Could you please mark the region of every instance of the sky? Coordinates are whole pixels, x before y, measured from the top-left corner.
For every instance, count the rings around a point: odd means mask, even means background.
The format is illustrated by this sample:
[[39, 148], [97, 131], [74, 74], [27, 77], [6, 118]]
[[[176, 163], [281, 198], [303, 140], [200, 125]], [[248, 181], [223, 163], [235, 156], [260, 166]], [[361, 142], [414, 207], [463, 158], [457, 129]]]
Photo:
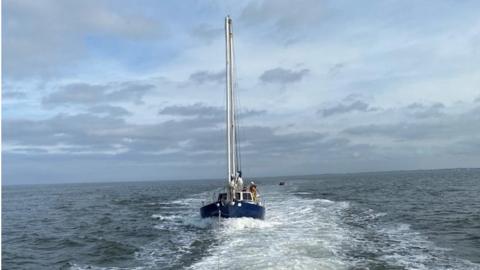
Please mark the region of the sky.
[[243, 175], [247, 177], [466, 167], [480, 167], [480, 1], [394, 1], [255, 0], [247, 1], [208, 1], [3, 0], [2, 7], [2, 183], [8, 184], [220, 178], [226, 176], [225, 129], [225, 63], [224, 18], [228, 13], [233, 20]]

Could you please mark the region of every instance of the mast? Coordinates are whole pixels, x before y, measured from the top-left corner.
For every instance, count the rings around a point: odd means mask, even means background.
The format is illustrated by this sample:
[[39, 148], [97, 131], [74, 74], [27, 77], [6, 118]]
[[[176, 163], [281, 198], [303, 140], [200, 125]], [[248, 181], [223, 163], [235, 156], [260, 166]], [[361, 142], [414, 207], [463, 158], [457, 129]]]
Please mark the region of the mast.
[[226, 126], [227, 146], [228, 174], [227, 178], [228, 184], [230, 188], [229, 196], [233, 195], [235, 187], [236, 181], [236, 170], [237, 172], [236, 164], [235, 129], [235, 112], [234, 114], [235, 106], [234, 98], [233, 79], [233, 41], [232, 20], [228, 15], [225, 19], [225, 29], [226, 51], [226, 99], [227, 113], [226, 117], [227, 121], [226, 120], [227, 128]]

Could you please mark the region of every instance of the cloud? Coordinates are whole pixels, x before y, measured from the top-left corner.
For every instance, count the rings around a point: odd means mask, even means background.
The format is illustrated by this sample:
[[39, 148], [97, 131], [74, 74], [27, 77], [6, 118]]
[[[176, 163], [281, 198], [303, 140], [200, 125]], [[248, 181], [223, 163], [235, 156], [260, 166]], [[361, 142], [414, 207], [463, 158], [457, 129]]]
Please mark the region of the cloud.
[[33, 147], [34, 146], [54, 146], [58, 144], [73, 145], [85, 147], [94, 149], [102, 145], [108, 146], [115, 142], [100, 134], [118, 133], [125, 128], [125, 124], [124, 120], [114, 117], [106, 116], [97, 116], [89, 114], [68, 115], [64, 114], [60, 114], [45, 120], [11, 119], [4, 119], [2, 124], [6, 127], [3, 139], [6, 145], [10, 144], [12, 145]]
[[191, 31], [191, 35], [196, 38], [204, 41], [208, 44], [210, 44], [213, 40], [218, 38], [223, 37], [223, 28], [219, 27], [213, 27], [207, 24], [200, 24], [200, 25], [193, 27], [195, 28]]
[[293, 7], [290, 1], [281, 0], [277, 1], [268, 1], [262, 0], [260, 1], [250, 1], [242, 11], [239, 20], [243, 24], [254, 26], [256, 31], [262, 34], [268, 31], [268, 34], [285, 43], [289, 43], [297, 41], [305, 37], [305, 33], [320, 21], [322, 17], [323, 9], [322, 5], [318, 1], [306, 0], [297, 1]]
[[302, 132], [280, 133], [276, 133], [275, 130], [269, 127], [261, 126], [248, 126], [241, 129], [241, 133], [246, 135], [242, 137], [245, 141], [241, 142], [246, 145], [241, 150], [249, 152], [253, 155], [259, 154], [265, 156], [289, 155], [289, 153], [308, 151], [316, 151], [314, 150], [326, 137], [326, 135], [318, 132]]
[[86, 58], [89, 54], [89, 48], [86, 46], [88, 39], [99, 37], [105, 39], [123, 39], [135, 41], [148, 40], [165, 35], [166, 31], [162, 25], [148, 17], [140, 14], [131, 9], [126, 12], [120, 9], [116, 10], [106, 1], [102, 0], [96, 1], [64, 1], [46, 0], [41, 2], [24, 0], [7, 0], [2, 3], [5, 13], [2, 26], [3, 58], [4, 70], [6, 77], [24, 78], [42, 76], [52, 76], [59, 73], [64, 73], [75, 67], [71, 64]]
[[[109, 163], [112, 158], [118, 163], [138, 163], [145, 167], [151, 162], [156, 162], [158, 166], [175, 166], [186, 163], [219, 164], [224, 161], [225, 150], [223, 118], [195, 116], [180, 120], [170, 120], [154, 124], [132, 124], [112, 115], [79, 114], [75, 115], [60, 114], [49, 119], [41, 120], [12, 119], [4, 121], [4, 153], [9, 156], [8, 160], [25, 160], [27, 164], [35, 159], [37, 166], [43, 162], [48, 167], [52, 159], [69, 156], [70, 161], [77, 160], [82, 157]], [[246, 155], [252, 155], [258, 158], [268, 156], [279, 156], [288, 152], [292, 154], [307, 151], [309, 147], [316, 147], [319, 142], [325, 138], [323, 134], [312, 132], [300, 132], [285, 134], [278, 134], [270, 127], [253, 126], [242, 128], [242, 144]], [[204, 115], [204, 110], [176, 107], [178, 108], [165, 110], [171, 113], [186, 115]], [[54, 175], [63, 168], [49, 168]], [[71, 174], [76, 174], [81, 166], [79, 163], [77, 169], [72, 169]], [[206, 110], [208, 116], [217, 109]], [[333, 147], [329, 142], [323, 147]], [[249, 114], [257, 114], [250, 110]], [[252, 161], [257, 159], [250, 157]], [[22, 166], [13, 166], [17, 168]]]
[[[223, 144], [222, 139], [223, 135], [225, 111], [218, 107], [209, 106], [199, 103], [193, 105], [164, 107], [160, 114], [176, 116], [187, 116], [187, 118], [167, 120], [159, 123], [151, 124], [134, 124], [126, 122], [121, 116], [129, 115], [128, 111], [119, 106], [101, 105], [92, 106], [88, 109], [89, 113], [84, 113], [71, 115], [62, 113], [50, 118], [42, 120], [16, 119], [3, 119], [4, 130], [3, 139], [6, 152], [23, 152], [29, 149], [43, 149], [52, 153], [69, 153], [73, 154], [92, 153], [114, 153], [120, 150], [138, 152], [151, 152], [162, 151], [166, 149], [181, 149], [188, 148], [192, 153], [199, 151], [223, 150]], [[260, 115], [265, 111], [248, 110], [243, 114], [238, 117], [250, 117]], [[188, 144], [181, 143], [188, 141]]]
[[416, 123], [398, 123], [394, 124], [375, 124], [363, 125], [345, 129], [343, 132], [351, 135], [368, 136], [372, 136], [376, 135], [394, 138], [395, 139], [400, 139], [404, 140], [413, 139], [415, 140], [428, 138], [432, 135], [436, 135], [431, 131], [433, 130], [438, 131], [441, 126], [433, 124], [424, 125]]
[[450, 154], [458, 155], [477, 156], [479, 155], [480, 151], [480, 136], [476, 136], [478, 137], [474, 137], [461, 140], [453, 143], [454, 144], [449, 145], [447, 149]]
[[[116, 172], [131, 168], [145, 177], [155, 177], [155, 171], [161, 167], [165, 177], [184, 175], [180, 171], [199, 169], [208, 175], [207, 170], [220, 171], [224, 169], [225, 146], [224, 137], [224, 112], [223, 108], [195, 102], [189, 105], [174, 105], [161, 108], [160, 113], [175, 119], [148, 124], [130, 123], [118, 117], [117, 108], [98, 104], [89, 110], [95, 113], [70, 115], [62, 113], [46, 120], [4, 119], [3, 149], [8, 167], [7, 176], [28, 174], [25, 179], [34, 179], [34, 172], [41, 176], [41, 169], [49, 168], [49, 176], [62, 177], [76, 176], [79, 168], [102, 174], [107, 180], [110, 175], [104, 168], [119, 168]], [[396, 169], [399, 162], [418, 161], [418, 156], [429, 151], [455, 160], [459, 156], [476, 156], [478, 148], [476, 134], [480, 134], [480, 127], [471, 124], [480, 121], [476, 109], [457, 115], [446, 115], [441, 119], [433, 118], [411, 119], [412, 122], [380, 123], [351, 126], [338, 133], [303, 130], [285, 130], [281, 128], [262, 125], [243, 126], [240, 130], [244, 169], [251, 174], [270, 174], [264, 170], [273, 167], [278, 174], [297, 174], [300, 167], [303, 174], [318, 172], [318, 167], [330, 170], [371, 170], [373, 165], [383, 161], [382, 168]], [[264, 111], [247, 110], [244, 116], [267, 116]], [[60, 163], [66, 166], [60, 167], [51, 165]], [[129, 171], [120, 177], [131, 176]], [[414, 166], [407, 162], [403, 166]], [[336, 123], [343, 126], [349, 123]], [[410, 107], [424, 107], [417, 105]]]
[[328, 73], [329, 75], [333, 77], [338, 75], [340, 73], [346, 68], [347, 64], [345, 63], [338, 63], [329, 68]]
[[215, 83], [224, 83], [225, 77], [225, 72], [223, 71], [217, 72], [201, 71], [197, 71], [199, 72], [192, 73], [189, 78], [190, 81], [194, 83], [201, 84], [210, 82]]
[[[229, 7], [224, 3], [145, 1], [140, 4], [127, 1], [45, 1], [5, 0], [3, 4], [4, 104], [3, 108], [5, 171], [10, 179], [65, 179], [77, 178], [114, 180], [120, 177], [185, 178], [222, 176], [224, 169], [224, 93], [217, 88], [225, 82], [222, 67], [224, 61], [223, 18], [226, 7], [234, 18], [242, 91], [242, 104], [252, 106], [239, 112], [239, 118], [248, 117], [247, 126], [240, 130], [245, 161], [252, 174], [295, 174], [365, 170], [406, 169], [424, 167], [478, 166], [480, 162], [476, 144], [480, 111], [478, 93], [478, 18], [479, 2], [448, 3], [440, 5], [420, 4], [414, 9], [403, 1], [356, 3], [302, 0], [292, 5], [291, 1], [245, 1]], [[154, 82], [143, 78], [162, 78]]]
[[[220, 121], [224, 121], [224, 119], [226, 112], [224, 107], [211, 106], [201, 103], [196, 103], [189, 105], [179, 105], [167, 106], [159, 110], [159, 115], [182, 116], [188, 117], [209, 118], [214, 118]], [[237, 117], [241, 119], [249, 117], [253, 117], [267, 114], [266, 113], [266, 110], [259, 110], [245, 109], [237, 113]]]
[[376, 109], [371, 107], [366, 103], [358, 100], [346, 105], [344, 104], [339, 104], [335, 106], [329, 108], [323, 109], [318, 110], [317, 114], [318, 113], [325, 117], [334, 116], [332, 115], [341, 114], [357, 111], [360, 112], [366, 112], [378, 110]]
[[[415, 118], [408, 121], [404, 121], [396, 123], [360, 125], [344, 129], [342, 133], [363, 137], [382, 137], [402, 141], [410, 141], [410, 142], [430, 140], [433, 142], [440, 140], [443, 144], [452, 142], [452, 138], [462, 139], [460, 138], [470, 138], [476, 134], [480, 134], [480, 125], [473, 125], [471, 124], [480, 121], [480, 116], [476, 108], [461, 114], [455, 115], [445, 115], [441, 118], [434, 118], [420, 117], [417, 121]], [[409, 106], [423, 108], [422, 105], [415, 104]]]
[[239, 118], [243, 118], [259, 116], [263, 116], [267, 114], [267, 111], [265, 110], [257, 110], [245, 109], [247, 110], [242, 110], [238, 115]]
[[89, 108], [88, 111], [92, 113], [99, 114], [105, 114], [114, 117], [119, 117], [131, 115], [132, 113], [130, 112], [124, 108], [119, 106], [103, 105], [98, 105]]
[[271, 83], [286, 84], [300, 81], [300, 80], [310, 72], [308, 69], [297, 70], [297, 71], [281, 68], [276, 68], [268, 70], [267, 70], [260, 76], [260, 80], [265, 83]]
[[58, 106], [79, 105], [102, 104], [112, 102], [133, 102], [141, 105], [143, 96], [154, 88], [154, 85], [135, 82], [123, 82], [121, 83], [93, 84], [83, 83], [74, 83], [62, 86], [59, 90], [44, 97], [42, 100], [43, 105], [48, 106]]
[[409, 105], [406, 108], [410, 114], [417, 118], [423, 118], [438, 117], [443, 115], [443, 112], [442, 112], [445, 107], [445, 105], [441, 103], [435, 103], [431, 105], [426, 105], [418, 103], [413, 103]]
[[4, 91], [6, 90], [2, 91], [2, 99], [22, 99], [26, 98], [26, 93], [22, 91]]
[[[174, 149], [185, 146], [180, 143], [188, 140], [192, 141], [199, 140], [204, 142], [221, 139], [225, 133], [216, 131], [222, 126], [224, 114], [213, 117], [204, 117], [200, 116], [177, 120], [169, 120], [154, 124], [133, 124], [127, 122], [116, 114], [109, 113], [120, 109], [117, 107], [93, 107], [94, 111], [108, 112], [107, 114], [85, 113], [72, 115], [66, 114], [59, 114], [51, 118], [43, 120], [13, 119], [6, 119], [2, 122], [5, 128], [3, 138], [7, 151], [13, 152], [22, 151], [26, 148], [41, 148], [46, 149], [53, 153], [57, 152], [75, 154], [90, 153], [111, 153], [119, 150], [139, 152], [151, 152], [160, 151], [170, 148]], [[210, 146], [204, 149], [190, 149], [194, 151], [213, 149]]]
[[[121, 119], [109, 115], [101, 116], [90, 114], [67, 115], [63, 114], [45, 120], [4, 120], [5, 131], [4, 138], [4, 157], [9, 169], [3, 174], [11, 184], [12, 175], [23, 176], [23, 181], [63, 181], [60, 179], [78, 180], [88, 172], [95, 176], [94, 180], [107, 179], [118, 173], [116, 180], [127, 176], [132, 177], [131, 169], [135, 171], [137, 179], [147, 177], [156, 178], [160, 167], [163, 177], [179, 176], [179, 171], [198, 170], [203, 173], [215, 171], [217, 178], [224, 169], [225, 157], [225, 142], [224, 134], [223, 121], [214, 118], [196, 117], [179, 120], [170, 120], [154, 124], [130, 124]], [[306, 131], [278, 132], [275, 128], [263, 126], [246, 126], [241, 131], [241, 151], [243, 155], [243, 165], [248, 175], [260, 173], [267, 167], [283, 166], [282, 172], [293, 172], [298, 165], [311, 166], [309, 172], [328, 159], [353, 158], [352, 152], [366, 153], [368, 147], [352, 144], [346, 139], [333, 139], [322, 133]], [[47, 168], [49, 179], [42, 174]], [[325, 153], [334, 153], [334, 157], [330, 154], [326, 157]], [[191, 116], [197, 111], [186, 113]], [[183, 177], [190, 177], [188, 173]], [[285, 164], [288, 159], [290, 164]]]
[[206, 105], [201, 103], [197, 103], [190, 105], [179, 105], [169, 106], [162, 108], [159, 112], [159, 114], [169, 115], [188, 116], [213, 116], [222, 114], [225, 114], [225, 110], [219, 107], [215, 107]]

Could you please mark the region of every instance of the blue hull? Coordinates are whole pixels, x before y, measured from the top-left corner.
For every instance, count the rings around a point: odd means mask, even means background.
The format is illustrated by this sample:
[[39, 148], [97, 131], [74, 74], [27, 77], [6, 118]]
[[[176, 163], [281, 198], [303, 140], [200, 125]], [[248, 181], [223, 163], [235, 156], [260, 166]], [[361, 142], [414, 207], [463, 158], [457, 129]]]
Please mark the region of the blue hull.
[[265, 208], [262, 206], [244, 201], [238, 201], [233, 205], [227, 202], [224, 206], [219, 202], [215, 202], [201, 207], [200, 212], [202, 218], [215, 217], [221, 216], [222, 217], [227, 218], [248, 217], [258, 219], [264, 219], [265, 213]]

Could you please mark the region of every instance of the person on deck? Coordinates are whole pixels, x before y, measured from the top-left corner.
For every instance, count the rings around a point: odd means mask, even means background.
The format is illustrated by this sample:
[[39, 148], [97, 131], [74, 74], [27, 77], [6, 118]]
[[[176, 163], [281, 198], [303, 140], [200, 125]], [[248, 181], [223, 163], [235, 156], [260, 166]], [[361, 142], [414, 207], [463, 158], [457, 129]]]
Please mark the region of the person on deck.
[[242, 172], [241, 171], [237, 171], [237, 184], [240, 189], [243, 189], [244, 186], [243, 185]]
[[251, 193], [254, 201], [258, 200], [257, 199], [257, 187], [256, 185], [253, 181], [250, 183], [249, 190]]

